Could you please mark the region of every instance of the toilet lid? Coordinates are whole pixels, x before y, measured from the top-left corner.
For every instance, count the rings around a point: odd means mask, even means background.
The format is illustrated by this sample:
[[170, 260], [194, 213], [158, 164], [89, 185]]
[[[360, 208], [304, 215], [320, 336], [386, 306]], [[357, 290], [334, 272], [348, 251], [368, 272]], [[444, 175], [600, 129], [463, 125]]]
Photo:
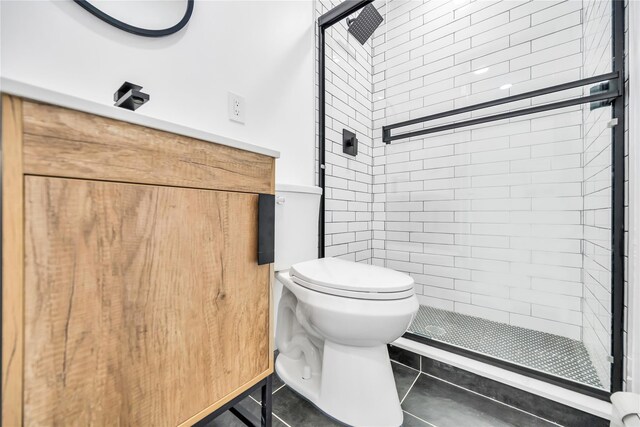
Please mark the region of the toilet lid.
[[362, 263], [351, 262], [335, 258], [323, 258], [297, 263], [290, 268], [290, 274], [293, 280], [303, 285], [296, 278], [313, 285], [316, 289], [320, 288], [323, 292], [341, 294], [334, 291], [348, 291], [352, 293], [372, 294], [394, 294], [398, 293], [412, 295], [415, 281], [409, 275], [385, 268]]

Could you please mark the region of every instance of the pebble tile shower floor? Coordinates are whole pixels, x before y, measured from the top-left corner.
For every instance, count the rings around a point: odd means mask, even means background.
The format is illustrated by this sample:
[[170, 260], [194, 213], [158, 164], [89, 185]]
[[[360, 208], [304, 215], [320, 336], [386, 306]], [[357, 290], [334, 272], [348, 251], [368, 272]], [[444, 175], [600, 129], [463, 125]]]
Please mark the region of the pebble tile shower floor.
[[410, 327], [409, 332], [497, 358], [592, 386], [603, 388], [585, 346], [582, 342], [555, 335], [493, 321], [426, 306], [420, 306], [419, 312]]

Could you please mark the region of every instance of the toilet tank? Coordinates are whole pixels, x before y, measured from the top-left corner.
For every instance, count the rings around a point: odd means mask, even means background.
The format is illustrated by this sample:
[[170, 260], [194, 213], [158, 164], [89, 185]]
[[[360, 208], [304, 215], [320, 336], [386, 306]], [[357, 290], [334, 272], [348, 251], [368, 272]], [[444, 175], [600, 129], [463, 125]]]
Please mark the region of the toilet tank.
[[322, 192], [321, 188], [313, 186], [303, 186], [283, 184], [276, 184], [275, 227], [275, 271], [285, 270], [295, 263], [318, 258], [318, 227], [320, 196]]

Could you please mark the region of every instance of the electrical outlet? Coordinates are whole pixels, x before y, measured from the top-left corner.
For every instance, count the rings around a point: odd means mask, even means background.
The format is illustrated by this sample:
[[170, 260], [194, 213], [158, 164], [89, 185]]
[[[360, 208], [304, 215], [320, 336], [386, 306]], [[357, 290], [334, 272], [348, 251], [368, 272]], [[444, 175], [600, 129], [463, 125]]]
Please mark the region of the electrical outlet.
[[230, 120], [240, 123], [245, 123], [245, 102], [244, 98], [236, 94], [229, 92], [228, 95], [228, 115]]

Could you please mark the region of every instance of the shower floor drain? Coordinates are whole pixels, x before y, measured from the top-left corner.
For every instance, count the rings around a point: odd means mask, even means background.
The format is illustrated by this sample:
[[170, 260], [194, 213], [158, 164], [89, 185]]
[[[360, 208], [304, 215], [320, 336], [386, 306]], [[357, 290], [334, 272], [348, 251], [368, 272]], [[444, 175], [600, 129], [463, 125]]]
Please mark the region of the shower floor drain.
[[442, 336], [446, 334], [446, 332], [444, 328], [434, 325], [429, 325], [425, 327], [424, 326], [424, 331], [431, 336]]

